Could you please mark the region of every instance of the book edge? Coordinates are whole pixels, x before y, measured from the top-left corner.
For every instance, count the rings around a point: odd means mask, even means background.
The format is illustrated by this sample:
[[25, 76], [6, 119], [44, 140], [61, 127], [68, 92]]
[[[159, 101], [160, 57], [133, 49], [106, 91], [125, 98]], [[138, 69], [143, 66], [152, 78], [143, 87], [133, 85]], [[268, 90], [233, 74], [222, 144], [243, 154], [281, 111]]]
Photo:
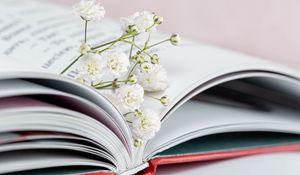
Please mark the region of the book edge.
[[177, 164], [184, 163], [200, 162], [225, 159], [241, 157], [246, 156], [259, 154], [263, 154], [281, 152], [300, 151], [300, 143], [296, 143], [291, 144], [288, 144], [272, 146], [267, 146], [252, 148], [240, 149], [223, 151], [219, 151], [207, 153], [189, 154], [180, 155], [168, 156], [157, 157], [150, 160], [149, 161], [149, 167], [137, 174], [140, 175], [151, 175], [155, 174], [159, 165]]

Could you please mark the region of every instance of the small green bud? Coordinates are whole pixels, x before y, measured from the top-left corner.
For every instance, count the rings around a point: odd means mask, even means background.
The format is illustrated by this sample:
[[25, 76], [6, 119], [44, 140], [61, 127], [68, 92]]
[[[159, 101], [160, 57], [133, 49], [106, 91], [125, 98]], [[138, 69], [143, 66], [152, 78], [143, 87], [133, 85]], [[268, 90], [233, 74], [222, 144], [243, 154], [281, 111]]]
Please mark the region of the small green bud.
[[143, 55], [139, 54], [138, 53], [136, 60], [139, 64], [143, 64], [145, 61], [145, 59]]
[[177, 34], [172, 34], [170, 38], [170, 41], [172, 45], [178, 45], [178, 44], [180, 41], [180, 36]]
[[158, 64], [160, 61], [160, 59], [158, 55], [157, 54], [153, 54], [151, 58], [151, 63], [156, 64]]
[[85, 54], [90, 51], [91, 51], [91, 48], [88, 44], [84, 43], [82, 44], [81, 44], [80, 48], [80, 52], [81, 54]]
[[137, 147], [141, 147], [143, 144], [143, 140], [141, 139], [134, 139], [134, 146]]
[[117, 80], [119, 79], [114, 79], [112, 83], [112, 88], [114, 88], [115, 89], [119, 87], [118, 83], [117, 85]]
[[132, 76], [131, 74], [128, 78], [128, 82], [131, 84], [135, 84], [137, 81], [137, 77], [136, 76], [132, 74]]
[[170, 99], [169, 97], [165, 95], [166, 96], [162, 96], [160, 99], [161, 104], [165, 105], [165, 106], [169, 105]]
[[142, 111], [137, 109], [137, 110], [134, 111], [134, 115], [137, 117], [142, 117], [144, 114]]
[[138, 29], [136, 25], [129, 25], [126, 30], [127, 35], [128, 34], [135, 35], [138, 33]]
[[141, 67], [142, 71], [147, 73], [151, 70], [153, 65], [151, 63], [145, 62], [141, 64]]
[[138, 55], [135, 55], [131, 56], [131, 59], [133, 60], [137, 60]]
[[163, 23], [163, 17], [156, 15], [155, 14], [153, 18], [155, 23], [155, 24], [159, 25]]

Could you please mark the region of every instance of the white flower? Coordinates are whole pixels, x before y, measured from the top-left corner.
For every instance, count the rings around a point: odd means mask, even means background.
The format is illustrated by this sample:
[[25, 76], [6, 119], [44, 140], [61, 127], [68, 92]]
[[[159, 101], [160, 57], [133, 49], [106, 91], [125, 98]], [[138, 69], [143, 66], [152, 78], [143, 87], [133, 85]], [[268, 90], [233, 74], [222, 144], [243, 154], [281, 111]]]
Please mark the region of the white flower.
[[[166, 70], [161, 66], [163, 65], [155, 64], [151, 66], [151, 69], [145, 69], [145, 67], [141, 70], [137, 69], [136, 74], [138, 77], [138, 83], [147, 91], [162, 91], [168, 88], [169, 84]], [[148, 71], [145, 71], [146, 70]]]
[[132, 84], [134, 85], [123, 85], [116, 89], [114, 93], [108, 93], [104, 94], [118, 109], [121, 113], [133, 112], [134, 111], [139, 108], [144, 99], [144, 90], [141, 86], [137, 84]]
[[145, 31], [151, 27], [154, 23], [154, 14], [151, 13], [147, 11], [141, 11], [143, 12], [138, 12], [135, 17], [134, 19], [134, 23], [137, 27], [139, 31]]
[[133, 136], [136, 139], [141, 139], [145, 141], [149, 140], [150, 139], [154, 136], [156, 132], [158, 132], [161, 126], [161, 124], [159, 116], [156, 112], [150, 109], [143, 109], [145, 110], [141, 110], [142, 114], [143, 115], [139, 116], [132, 117], [130, 122], [132, 122], [130, 125]]
[[106, 62], [106, 66], [108, 70], [108, 71], [112, 77], [117, 78], [123, 75], [128, 71], [128, 67], [130, 66], [129, 58], [122, 52], [110, 51], [103, 53], [103, 57], [105, 58]]
[[81, 82], [85, 82], [89, 84], [92, 82], [95, 82], [100, 81], [104, 73], [104, 70], [103, 57], [98, 54], [92, 53], [87, 53], [80, 58], [79, 64], [77, 69], [78, 73], [78, 75], [77, 79], [81, 81]]
[[97, 0], [81, 0], [81, 1], [74, 5], [73, 8], [74, 12], [83, 18], [83, 19], [88, 21], [93, 20], [101, 20], [104, 16], [105, 14], [105, 10], [103, 6], [101, 6], [100, 2]]
[[145, 32], [149, 29], [151, 30], [150, 28], [155, 24], [154, 19], [154, 14], [147, 11], [143, 11], [141, 12], [137, 12], [133, 14], [133, 15], [126, 18], [121, 18], [122, 29], [125, 33], [127, 30], [129, 25], [130, 26], [135, 25], [138, 30], [138, 32]]

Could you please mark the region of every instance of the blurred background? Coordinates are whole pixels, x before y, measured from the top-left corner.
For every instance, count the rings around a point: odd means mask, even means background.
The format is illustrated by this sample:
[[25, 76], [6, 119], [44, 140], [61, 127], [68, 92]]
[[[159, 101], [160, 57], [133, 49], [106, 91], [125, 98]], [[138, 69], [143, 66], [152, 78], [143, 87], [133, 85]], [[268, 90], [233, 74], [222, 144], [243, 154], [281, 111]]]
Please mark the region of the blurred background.
[[[100, 0], [106, 9], [107, 15], [118, 18], [122, 16], [127, 16], [137, 11], [146, 10], [155, 12], [159, 15], [164, 17], [164, 23], [160, 28], [161, 30], [180, 33], [182, 37], [193, 39], [201, 42], [208, 43], [268, 59], [294, 66], [300, 69], [300, 10], [300, 0], [126, 0]], [[65, 5], [71, 5], [80, 0], [50, 0]]]

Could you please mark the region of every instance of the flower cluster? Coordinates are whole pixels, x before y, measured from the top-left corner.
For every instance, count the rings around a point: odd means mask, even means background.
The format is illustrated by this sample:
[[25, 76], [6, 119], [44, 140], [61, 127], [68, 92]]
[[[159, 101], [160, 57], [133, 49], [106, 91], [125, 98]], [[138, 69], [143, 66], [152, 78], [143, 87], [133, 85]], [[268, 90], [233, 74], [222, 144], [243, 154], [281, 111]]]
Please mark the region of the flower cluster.
[[[145, 96], [149, 96], [163, 105], [169, 105], [169, 97], [165, 95], [161, 97], [156, 97], [150, 96], [151, 92], [162, 92], [168, 88], [169, 84], [166, 70], [160, 63], [160, 57], [157, 53], [152, 54], [153, 48], [163, 43], [168, 42], [173, 45], [177, 45], [180, 39], [178, 34], [172, 34], [170, 37], [158, 42], [152, 43], [151, 38], [151, 33], [155, 32], [156, 27], [163, 23], [163, 18], [153, 13], [147, 11], [137, 12], [130, 16], [121, 18], [121, 36], [113, 40], [92, 47], [88, 44], [87, 39], [88, 22], [100, 20], [104, 17], [105, 11], [103, 7], [97, 0], [82, 0], [74, 5], [73, 9], [76, 14], [80, 16], [84, 23], [84, 40], [79, 49], [80, 55], [63, 70], [61, 74], [65, 73], [69, 68], [75, 65], [78, 75], [76, 79], [81, 82], [93, 87], [108, 98], [117, 108], [123, 115], [131, 129], [135, 146], [141, 146], [146, 141], [152, 138], [160, 128], [160, 120], [158, 114], [154, 111], [150, 109], [142, 109], [141, 107]], [[117, 44], [128, 45], [128, 54], [118, 50]], [[148, 36], [144, 42], [136, 42], [139, 36]]]

